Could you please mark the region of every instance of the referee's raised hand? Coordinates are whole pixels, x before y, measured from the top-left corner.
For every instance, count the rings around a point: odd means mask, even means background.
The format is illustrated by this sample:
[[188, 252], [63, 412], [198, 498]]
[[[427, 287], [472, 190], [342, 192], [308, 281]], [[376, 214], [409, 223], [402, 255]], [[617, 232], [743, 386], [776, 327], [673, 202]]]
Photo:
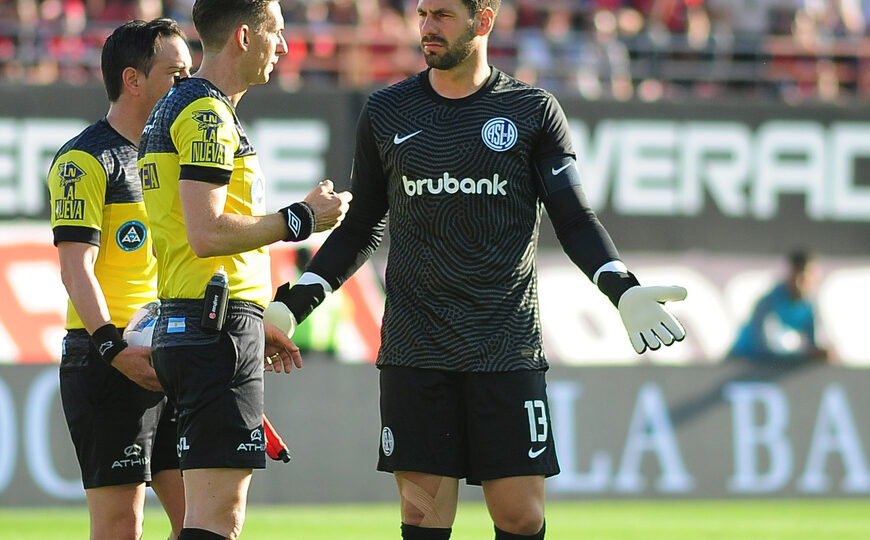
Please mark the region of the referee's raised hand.
[[338, 226], [344, 218], [348, 210], [352, 195], [349, 191], [335, 192], [333, 182], [328, 179], [319, 183], [304, 199], [314, 212], [315, 222], [314, 232], [320, 232], [332, 229]]

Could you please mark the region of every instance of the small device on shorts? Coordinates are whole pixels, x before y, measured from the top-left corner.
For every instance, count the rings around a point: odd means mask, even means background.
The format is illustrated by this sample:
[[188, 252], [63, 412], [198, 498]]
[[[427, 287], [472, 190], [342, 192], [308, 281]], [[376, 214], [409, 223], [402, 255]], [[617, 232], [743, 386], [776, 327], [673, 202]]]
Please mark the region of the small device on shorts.
[[229, 290], [228, 285], [228, 277], [222, 265], [215, 273], [207, 284], [203, 301], [203, 310], [200, 327], [204, 330], [218, 332], [222, 329], [226, 316]]

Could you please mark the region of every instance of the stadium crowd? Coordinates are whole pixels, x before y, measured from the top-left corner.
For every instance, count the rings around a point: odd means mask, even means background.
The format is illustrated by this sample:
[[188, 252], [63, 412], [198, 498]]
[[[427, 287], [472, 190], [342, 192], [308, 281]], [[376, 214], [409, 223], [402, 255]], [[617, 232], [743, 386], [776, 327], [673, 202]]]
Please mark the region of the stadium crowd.
[[[752, 96], [796, 102], [810, 100], [837, 102], [857, 100], [870, 96], [870, 0], [504, 0], [490, 44], [490, 62], [519, 78], [560, 93], [578, 93], [587, 99], [645, 100]], [[341, 86], [368, 89], [397, 81], [424, 67], [417, 49], [416, 0], [282, 0], [289, 53], [279, 64], [277, 83], [287, 90]], [[110, 30], [125, 20], [168, 16], [178, 20], [193, 39], [197, 36], [189, 19], [193, 0], [1, 0], [0, 5], [0, 71], [4, 84], [80, 84], [99, 79], [99, 51]]]

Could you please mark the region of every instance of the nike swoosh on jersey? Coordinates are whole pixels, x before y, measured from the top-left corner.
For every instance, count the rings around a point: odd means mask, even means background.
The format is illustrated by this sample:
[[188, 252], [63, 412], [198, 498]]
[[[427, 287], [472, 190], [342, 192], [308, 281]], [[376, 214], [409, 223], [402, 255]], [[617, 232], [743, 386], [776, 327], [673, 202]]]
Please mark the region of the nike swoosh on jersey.
[[395, 134], [393, 140], [394, 144], [398, 145], [415, 136], [422, 132], [424, 130], [418, 130], [418, 131], [408, 134], [404, 136], [400, 137], [398, 133]]
[[529, 449], [528, 454], [529, 458], [533, 459], [536, 458], [542, 454], [547, 448], [546, 446], [543, 447], [537, 450], [533, 450], [532, 448]]
[[555, 176], [559, 174], [572, 165], [570, 163], [563, 166], [558, 169], [555, 168], [551, 168], [551, 172], [553, 176]]

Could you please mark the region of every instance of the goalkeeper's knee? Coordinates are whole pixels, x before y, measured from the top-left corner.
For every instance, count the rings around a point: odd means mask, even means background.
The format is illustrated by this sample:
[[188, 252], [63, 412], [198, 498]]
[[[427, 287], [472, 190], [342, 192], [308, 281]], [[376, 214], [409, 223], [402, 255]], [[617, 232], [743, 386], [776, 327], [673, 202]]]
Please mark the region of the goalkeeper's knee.
[[495, 526], [495, 540], [543, 540], [545, 535], [545, 524], [543, 524], [538, 532], [532, 535], [523, 535], [511, 533], [502, 530]]

